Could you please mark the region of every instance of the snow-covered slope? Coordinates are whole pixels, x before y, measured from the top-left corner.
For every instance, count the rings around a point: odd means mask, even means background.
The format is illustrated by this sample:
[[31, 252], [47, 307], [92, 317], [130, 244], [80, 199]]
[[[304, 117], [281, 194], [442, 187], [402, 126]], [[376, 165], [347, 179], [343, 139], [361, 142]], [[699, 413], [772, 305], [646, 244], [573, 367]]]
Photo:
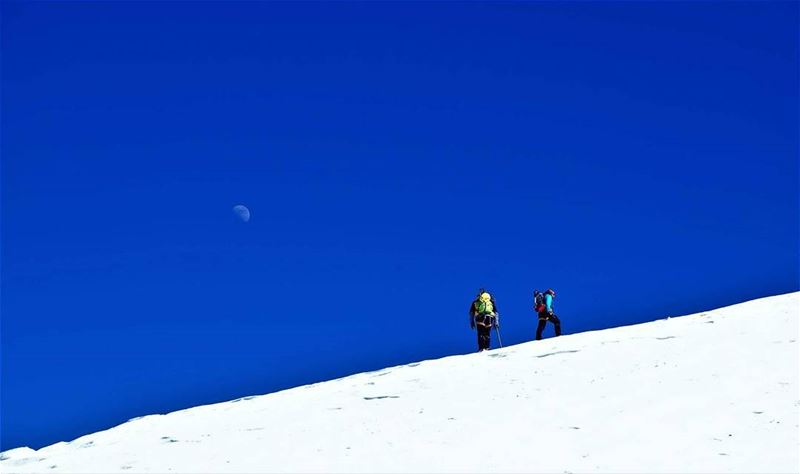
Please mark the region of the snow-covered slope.
[[626, 327], [564, 336], [492, 351], [409, 364], [261, 396], [135, 419], [120, 426], [35, 451], [25, 448], [4, 452], [0, 464], [2, 472], [641, 472], [799, 472], [798, 453], [798, 324], [800, 292], [753, 301], [709, 312]]

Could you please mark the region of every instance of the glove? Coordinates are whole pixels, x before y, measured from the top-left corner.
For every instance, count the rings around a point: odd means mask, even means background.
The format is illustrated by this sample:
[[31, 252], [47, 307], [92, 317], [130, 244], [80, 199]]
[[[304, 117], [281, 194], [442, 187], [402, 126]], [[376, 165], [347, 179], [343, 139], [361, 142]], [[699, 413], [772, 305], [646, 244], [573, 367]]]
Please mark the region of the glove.
[[554, 313], [552, 309], [548, 310], [548, 316], [553, 316]]

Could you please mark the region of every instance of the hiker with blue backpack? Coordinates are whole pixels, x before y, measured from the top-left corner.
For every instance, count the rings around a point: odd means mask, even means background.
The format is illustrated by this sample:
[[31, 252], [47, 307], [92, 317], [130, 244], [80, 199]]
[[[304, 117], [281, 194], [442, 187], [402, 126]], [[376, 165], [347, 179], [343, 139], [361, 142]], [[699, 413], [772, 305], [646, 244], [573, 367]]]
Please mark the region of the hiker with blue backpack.
[[472, 303], [469, 310], [470, 320], [470, 325], [473, 330], [477, 328], [478, 342], [478, 352], [489, 350], [491, 343], [491, 328], [499, 329], [499, 315], [496, 303], [491, 295], [485, 289], [481, 288], [478, 293], [476, 298]]
[[534, 291], [534, 308], [538, 315], [538, 325], [536, 333], [536, 340], [542, 340], [542, 333], [548, 321], [553, 322], [556, 337], [561, 335], [561, 327], [559, 318], [555, 314], [553, 310], [553, 301], [555, 297], [555, 292], [551, 289], [549, 289], [542, 293], [537, 290]]

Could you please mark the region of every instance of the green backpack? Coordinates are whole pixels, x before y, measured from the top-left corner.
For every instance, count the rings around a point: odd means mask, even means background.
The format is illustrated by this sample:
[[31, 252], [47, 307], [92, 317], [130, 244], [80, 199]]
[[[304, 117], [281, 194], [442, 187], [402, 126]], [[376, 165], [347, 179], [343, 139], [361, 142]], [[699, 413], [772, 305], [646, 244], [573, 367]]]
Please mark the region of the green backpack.
[[476, 302], [476, 309], [478, 314], [491, 314], [494, 312], [494, 308], [491, 299], [481, 299], [480, 296]]

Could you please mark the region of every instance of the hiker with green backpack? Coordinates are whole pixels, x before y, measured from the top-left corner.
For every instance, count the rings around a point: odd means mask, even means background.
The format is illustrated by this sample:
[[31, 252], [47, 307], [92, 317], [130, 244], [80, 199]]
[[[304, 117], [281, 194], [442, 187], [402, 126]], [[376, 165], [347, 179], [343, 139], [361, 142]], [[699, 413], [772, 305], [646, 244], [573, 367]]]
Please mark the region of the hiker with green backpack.
[[499, 315], [496, 303], [491, 294], [481, 287], [475, 300], [471, 304], [469, 313], [470, 317], [470, 325], [473, 330], [477, 328], [478, 342], [478, 352], [490, 349], [492, 328], [499, 328]]

